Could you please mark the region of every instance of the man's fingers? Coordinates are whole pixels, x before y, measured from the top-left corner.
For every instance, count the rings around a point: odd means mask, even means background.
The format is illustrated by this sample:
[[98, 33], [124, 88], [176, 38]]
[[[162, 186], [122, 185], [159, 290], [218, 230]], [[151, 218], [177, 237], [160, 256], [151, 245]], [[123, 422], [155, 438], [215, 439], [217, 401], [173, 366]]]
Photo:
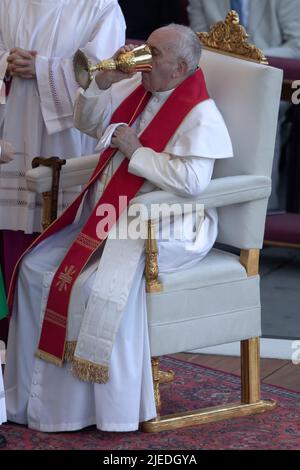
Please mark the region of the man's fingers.
[[125, 130], [129, 127], [125, 125], [119, 125], [115, 130], [113, 134], [113, 137], [120, 137], [123, 133], [124, 135]]
[[28, 66], [29, 62], [28, 60], [24, 59], [22, 59], [17, 57], [12, 60], [9, 62], [15, 66], [19, 67]]
[[119, 141], [118, 138], [113, 135], [111, 139], [110, 147], [111, 146], [113, 148], [118, 148]]
[[10, 50], [10, 54], [9, 58], [12, 55], [16, 55], [25, 58], [30, 59], [32, 58], [32, 54], [30, 52], [20, 48], [14, 48]]
[[133, 44], [132, 44], [128, 44], [126, 45], [127, 51], [131, 51], [132, 50], [136, 47], [138, 46]]
[[31, 68], [27, 67], [13, 67], [10, 71], [10, 75], [28, 79], [35, 78]]
[[135, 45], [131, 44], [125, 44], [125, 45], [118, 49], [113, 56], [114, 59], [116, 59], [119, 55], [123, 53], [130, 52], [132, 49], [136, 47]]
[[11, 73], [11, 76], [14, 77], [14, 76], [17, 77], [28, 80], [34, 79], [35, 77], [34, 75], [30, 74], [13, 73]]
[[32, 73], [32, 71], [31, 67], [27, 66], [17, 66], [13, 67], [12, 71], [16, 73], [21, 73], [23, 74]]
[[9, 63], [13, 63], [22, 61], [23, 63], [27, 63], [30, 61], [32, 61], [32, 55], [27, 56], [29, 57], [20, 56], [20, 55], [16, 53], [13, 53], [8, 56], [7, 61]]

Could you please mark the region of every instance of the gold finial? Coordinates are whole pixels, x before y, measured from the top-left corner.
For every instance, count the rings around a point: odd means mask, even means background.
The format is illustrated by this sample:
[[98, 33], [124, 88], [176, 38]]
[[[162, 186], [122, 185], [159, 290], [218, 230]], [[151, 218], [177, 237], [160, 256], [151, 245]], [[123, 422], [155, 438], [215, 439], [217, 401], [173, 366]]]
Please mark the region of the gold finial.
[[264, 64], [268, 64], [266, 57], [261, 50], [254, 45], [248, 42], [248, 35], [244, 27], [239, 24], [239, 16], [237, 12], [232, 9], [227, 15], [225, 21], [219, 21], [212, 26], [209, 33], [205, 32], [201, 32], [197, 33], [200, 40], [205, 47], [221, 52], [231, 54], [248, 60], [252, 60]]

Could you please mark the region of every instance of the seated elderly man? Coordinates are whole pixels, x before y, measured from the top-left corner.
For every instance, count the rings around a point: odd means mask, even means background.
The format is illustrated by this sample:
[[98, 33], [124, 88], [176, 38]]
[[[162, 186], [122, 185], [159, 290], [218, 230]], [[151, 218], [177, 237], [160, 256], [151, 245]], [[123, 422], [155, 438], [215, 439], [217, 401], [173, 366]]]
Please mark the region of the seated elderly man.
[[[98, 137], [102, 154], [93, 176], [82, 194], [70, 207], [39, 239], [23, 259], [15, 287], [5, 378], [8, 419], [42, 431], [60, 431], [75, 430], [94, 424], [102, 431], [130, 431], [138, 429], [139, 423], [156, 417], [148, 339], [144, 268], [144, 240], [130, 235], [126, 205], [135, 195], [161, 188], [183, 197], [199, 196], [211, 179], [215, 159], [232, 157], [232, 146], [225, 124], [214, 102], [208, 96], [202, 71], [198, 69], [201, 47], [196, 35], [188, 27], [170, 25], [154, 31], [147, 40], [153, 54], [152, 71], [127, 75], [119, 71], [99, 71], [87, 90], [80, 90], [75, 107], [75, 125], [85, 133]], [[217, 215], [215, 210], [208, 210], [196, 235], [198, 243], [193, 243], [193, 225], [187, 216], [183, 223], [191, 228], [184, 231], [182, 238], [158, 240], [161, 272], [177, 270], [199, 262], [211, 248], [217, 236]], [[112, 206], [117, 219], [112, 224], [107, 215]], [[115, 236], [116, 227], [124, 234], [128, 225], [127, 236]], [[131, 48], [126, 46], [118, 51], [114, 57]]]

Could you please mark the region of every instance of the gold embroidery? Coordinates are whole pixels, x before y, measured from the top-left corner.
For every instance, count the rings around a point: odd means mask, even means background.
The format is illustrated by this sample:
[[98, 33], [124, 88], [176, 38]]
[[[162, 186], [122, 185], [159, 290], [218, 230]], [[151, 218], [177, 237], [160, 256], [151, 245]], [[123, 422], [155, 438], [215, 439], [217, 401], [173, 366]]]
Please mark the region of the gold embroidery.
[[38, 349], [35, 354], [38, 358], [55, 365], [61, 367], [63, 367], [63, 362], [58, 358], [49, 353], [46, 352], [39, 349]]
[[75, 348], [76, 350], [77, 341], [68, 341], [65, 343], [64, 360], [68, 362], [72, 362], [74, 358]]
[[65, 328], [67, 320], [66, 317], [50, 309], [46, 309], [45, 316], [44, 320], [57, 325], [61, 327]]
[[75, 376], [81, 380], [86, 382], [97, 383], [104, 383], [108, 382], [109, 377], [108, 370], [108, 366], [97, 364], [89, 361], [74, 357], [72, 363], [72, 371]]
[[85, 248], [89, 249], [89, 250], [93, 251], [97, 248], [99, 244], [99, 240], [96, 240], [89, 236], [83, 233], [80, 233], [79, 237], [76, 239], [76, 243], [77, 243]]
[[68, 288], [68, 285], [72, 283], [74, 274], [75, 274], [76, 270], [74, 265], [69, 266], [66, 266], [63, 273], [62, 271], [58, 276], [59, 280], [56, 284], [56, 288], [57, 286], [60, 293], [63, 289], [66, 292]]

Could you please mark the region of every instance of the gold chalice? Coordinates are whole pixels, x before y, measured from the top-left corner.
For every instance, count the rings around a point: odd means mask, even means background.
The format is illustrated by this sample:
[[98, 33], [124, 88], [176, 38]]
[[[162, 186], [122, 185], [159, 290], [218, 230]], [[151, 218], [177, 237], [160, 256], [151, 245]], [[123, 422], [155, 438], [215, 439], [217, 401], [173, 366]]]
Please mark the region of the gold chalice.
[[82, 88], [87, 89], [93, 78], [94, 71], [107, 70], [119, 70], [126, 73], [133, 72], [151, 71], [152, 67], [152, 54], [148, 45], [144, 44], [134, 48], [134, 49], [128, 52], [122, 53], [115, 59], [112, 58], [101, 61], [97, 64], [93, 65], [89, 58], [79, 49], [74, 55], [73, 62], [75, 77], [78, 83]]

